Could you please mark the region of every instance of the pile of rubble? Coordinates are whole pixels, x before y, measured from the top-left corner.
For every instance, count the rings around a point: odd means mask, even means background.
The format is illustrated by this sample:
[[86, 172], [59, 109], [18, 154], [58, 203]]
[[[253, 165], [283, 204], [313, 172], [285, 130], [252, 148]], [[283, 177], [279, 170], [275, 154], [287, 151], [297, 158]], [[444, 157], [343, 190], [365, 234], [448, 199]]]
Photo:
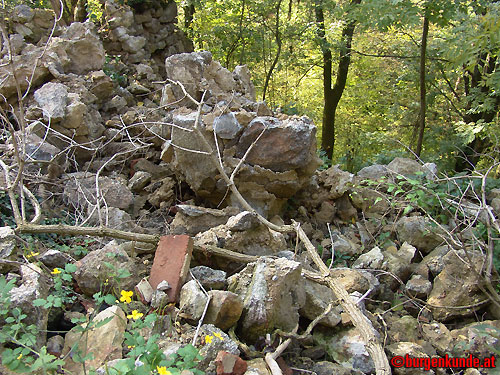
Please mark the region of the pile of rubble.
[[[289, 333], [324, 315], [310, 336], [292, 344], [289, 355], [279, 362], [283, 372], [290, 375], [292, 366], [320, 374], [372, 374], [375, 368], [360, 334], [329, 288], [306, 276], [314, 267], [310, 258], [296, 246], [296, 235], [272, 231], [244, 208], [209, 155], [214, 155], [228, 176], [234, 173], [234, 183], [255, 211], [279, 225], [291, 219], [298, 221], [325, 261], [330, 260], [332, 278], [346, 290], [383, 338], [387, 355], [423, 357], [470, 354], [484, 359], [500, 341], [493, 335], [482, 335], [475, 317], [482, 315], [491, 329], [500, 329], [499, 311], [486, 295], [479, 275], [486, 258], [482, 252], [445, 241], [454, 224], [437, 226], [419, 210], [395, 207], [389, 185], [418, 175], [423, 182], [436, 178], [435, 164], [421, 165], [409, 159], [397, 158], [389, 164], [366, 167], [354, 175], [334, 167], [317, 172], [320, 161], [316, 154], [316, 128], [309, 118], [273, 113], [264, 102], [257, 102], [248, 69], [240, 65], [231, 73], [207, 52], [190, 52], [190, 44], [176, 27], [176, 7], [173, 1], [140, 12], [107, 0], [104, 7], [106, 27], [99, 30], [90, 22], [55, 28], [51, 39], [53, 13], [18, 5], [10, 19], [10, 43], [3, 41], [2, 62], [15, 61], [16, 78], [7, 64], [0, 66], [1, 93], [13, 105], [19, 100], [16, 89], [29, 90], [23, 101], [24, 115], [11, 108], [16, 141], [24, 142], [30, 163], [25, 169], [32, 179], [45, 175], [44, 183], [29, 186], [45, 199], [47, 213], [69, 208], [77, 224], [103, 225], [116, 229], [162, 236], [158, 246], [118, 240], [95, 247], [82, 258], [50, 248], [35, 257], [38, 263], [15, 267], [10, 263], [0, 263], [0, 271], [17, 282], [11, 293], [13, 307], [20, 307], [41, 332], [36, 345], [49, 347], [52, 354], [66, 358], [66, 370], [83, 374], [82, 365], [67, 355], [79, 337], [75, 328], [64, 335], [45, 336], [47, 327], [91, 314], [93, 294], [104, 291], [135, 291], [137, 299], [131, 303], [138, 312], [161, 311], [166, 313], [145, 336], [156, 330], [163, 334], [158, 344], [167, 355], [197, 337], [203, 359], [197, 366], [208, 374], [269, 374], [262, 354], [275, 349], [274, 334], [277, 329]], [[117, 304], [97, 314], [96, 321], [111, 317], [110, 322], [90, 332], [85, 348], [96, 355], [87, 365], [96, 368], [117, 363], [128, 349], [121, 347], [127, 329], [125, 312]], [[75, 264], [75, 289], [80, 299], [66, 310], [33, 305], [33, 301], [50, 295], [48, 276], [40, 267], [64, 269], [67, 264]], [[0, 259], [10, 261], [22, 261], [20, 245], [11, 227], [1, 228]], [[499, 213], [500, 191], [491, 190], [487, 201]], [[22, 134], [14, 119], [26, 118], [26, 134]], [[4, 159], [14, 158], [12, 137]], [[221, 249], [242, 257], [229, 257], [210, 249]], [[195, 133], [200, 128], [211, 149]], [[109, 277], [118, 270], [124, 271], [123, 278]], [[166, 324], [168, 319], [183, 322], [180, 326]], [[397, 369], [396, 374], [422, 373]]]

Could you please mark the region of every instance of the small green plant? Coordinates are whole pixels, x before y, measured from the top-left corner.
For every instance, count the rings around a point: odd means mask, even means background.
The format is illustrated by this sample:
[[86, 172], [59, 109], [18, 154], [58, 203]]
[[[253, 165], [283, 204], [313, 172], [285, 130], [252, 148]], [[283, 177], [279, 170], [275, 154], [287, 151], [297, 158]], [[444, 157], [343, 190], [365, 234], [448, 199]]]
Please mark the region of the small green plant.
[[39, 332], [37, 327], [33, 324], [28, 325], [24, 321], [27, 317], [19, 307], [11, 308], [11, 299], [10, 292], [15, 286], [14, 280], [7, 281], [4, 275], [0, 275], [0, 321], [5, 322], [0, 329], [0, 345], [4, 347], [1, 353], [2, 364], [12, 371], [29, 373], [33, 373], [40, 369], [45, 373], [54, 371], [65, 362], [48, 353], [45, 346], [38, 350], [36, 348], [36, 343]]
[[318, 156], [322, 161], [322, 163], [318, 168], [319, 171], [325, 170], [331, 167], [332, 166], [332, 162], [331, 159], [327, 157], [326, 151], [322, 150], [319, 150], [318, 152]]
[[[347, 264], [347, 262], [352, 260], [352, 257], [349, 255], [336, 252], [332, 267], [342, 266], [346, 264]], [[328, 259], [326, 263], [326, 265], [330, 267], [331, 261], [331, 259]]]
[[104, 73], [110, 77], [114, 81], [120, 85], [125, 85], [127, 81], [126, 76], [120, 73], [118, 67], [120, 63], [120, 56], [118, 55], [113, 56], [109, 55], [105, 55], [105, 63], [103, 67]]
[[389, 232], [383, 232], [378, 235], [377, 240], [377, 244], [380, 246], [385, 247], [386, 244], [390, 241], [391, 233], [391, 232], [387, 231]]
[[46, 299], [37, 299], [33, 301], [33, 305], [37, 307], [41, 306], [47, 309], [54, 307], [59, 308], [63, 307], [67, 304], [73, 304], [76, 300], [76, 295], [73, 290], [71, 284], [73, 280], [71, 273], [74, 273], [78, 268], [73, 264], [66, 264], [64, 269], [56, 268], [50, 273], [54, 276], [54, 293], [49, 295]]

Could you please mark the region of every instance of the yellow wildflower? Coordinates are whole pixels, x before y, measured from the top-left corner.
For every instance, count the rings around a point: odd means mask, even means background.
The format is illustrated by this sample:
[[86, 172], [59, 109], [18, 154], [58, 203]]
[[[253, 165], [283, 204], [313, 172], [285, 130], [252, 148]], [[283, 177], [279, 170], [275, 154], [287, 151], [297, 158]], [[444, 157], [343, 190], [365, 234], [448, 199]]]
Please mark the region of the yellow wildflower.
[[144, 315], [143, 313], [139, 313], [137, 310], [133, 310], [131, 314], [126, 316], [129, 320], [131, 318], [135, 320], [136, 320], [140, 318]]
[[205, 338], [205, 343], [210, 344], [212, 342], [213, 338], [214, 337], [210, 335], [206, 335]]
[[128, 345], [127, 347], [128, 349], [132, 349], [135, 348], [135, 345]]
[[36, 252], [30, 251], [30, 254], [28, 254], [27, 253], [26, 258], [28, 258], [28, 259], [39, 255], [39, 252]]
[[61, 273], [61, 270], [57, 269], [59, 268], [54, 268], [54, 270], [50, 273], [56, 275]]
[[167, 370], [165, 366], [159, 367], [161, 366], [157, 366], [157, 370], [159, 375], [171, 375], [171, 372]]
[[17, 360], [20, 360], [23, 356], [22, 352], [17, 358]]
[[131, 298], [133, 295], [133, 291], [128, 291], [122, 290], [121, 293], [120, 301], [123, 302], [127, 303], [131, 303]]
[[217, 332], [213, 333], [214, 336], [221, 340], [223, 340], [223, 338], [221, 334]]

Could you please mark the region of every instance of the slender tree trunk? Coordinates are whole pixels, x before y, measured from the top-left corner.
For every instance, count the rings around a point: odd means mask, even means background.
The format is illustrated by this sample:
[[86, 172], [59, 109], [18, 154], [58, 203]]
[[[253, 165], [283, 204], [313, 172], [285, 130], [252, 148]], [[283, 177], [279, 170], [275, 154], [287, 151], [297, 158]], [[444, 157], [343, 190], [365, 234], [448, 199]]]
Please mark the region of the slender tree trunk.
[[[335, 122], [336, 110], [343, 94], [347, 79], [349, 68], [351, 62], [352, 40], [356, 24], [356, 21], [350, 21], [343, 27], [342, 36], [336, 79], [332, 88], [332, 53], [330, 48], [326, 39], [323, 3], [316, 4], [315, 11], [317, 26], [317, 35], [322, 52], [323, 58], [323, 78], [324, 100], [323, 120], [322, 129], [322, 139], [321, 148], [325, 151], [328, 158], [332, 159], [335, 140]], [[350, 5], [357, 5], [361, 3], [361, 0], [352, 0]]]
[[246, 3], [245, 5], [245, 0], [242, 0], [241, 13], [240, 19], [239, 22], [239, 31], [238, 35], [232, 44], [227, 53], [225, 66], [226, 68], [231, 70], [230, 67], [231, 58], [238, 45], [238, 43], [242, 37], [243, 33], [243, 22]]
[[279, 28], [280, 22], [279, 24], [280, 16], [280, 9], [282, 0], [279, 0], [276, 7], [276, 13], [275, 34], [275, 38], [278, 48], [274, 59], [270, 67], [266, 77], [263, 89], [263, 95], [262, 100], [264, 101], [266, 97], [266, 94], [272, 74], [275, 67], [279, 59], [281, 53], [282, 45], [281, 34]]
[[183, 9], [184, 11], [184, 26], [186, 30], [191, 30], [191, 26], [194, 18], [195, 8], [194, 2], [193, 0], [189, 0]]
[[[491, 74], [495, 71], [497, 64], [497, 58], [488, 54], [483, 54], [478, 57], [479, 61], [475, 68], [466, 72], [463, 78], [465, 95], [468, 102], [463, 120], [467, 123], [483, 121], [485, 123], [489, 123], [493, 121], [497, 118], [500, 107], [500, 95], [491, 95], [495, 89], [484, 83], [485, 77]], [[492, 146], [492, 140], [486, 136], [482, 137], [476, 135], [473, 141], [463, 147], [457, 155], [454, 168], [456, 172], [462, 172], [474, 169], [481, 157], [488, 148]], [[493, 98], [490, 109], [480, 112], [475, 112], [471, 111], [473, 104], [474, 97], [478, 89], [482, 94]]]
[[424, 16], [422, 34], [422, 38], [420, 52], [420, 100], [419, 123], [419, 128], [417, 144], [415, 152], [416, 156], [420, 157], [422, 149], [423, 139], [425, 127], [426, 113], [426, 54], [427, 44], [429, 25], [429, 19], [426, 12]]

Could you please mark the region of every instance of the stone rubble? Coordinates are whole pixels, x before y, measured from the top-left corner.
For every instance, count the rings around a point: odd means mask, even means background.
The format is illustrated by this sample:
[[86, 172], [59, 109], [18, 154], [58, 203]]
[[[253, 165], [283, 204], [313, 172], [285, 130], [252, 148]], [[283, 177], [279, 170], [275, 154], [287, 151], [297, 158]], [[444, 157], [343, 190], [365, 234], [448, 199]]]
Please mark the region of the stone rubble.
[[[107, 30], [88, 22], [55, 27], [53, 37], [47, 42], [52, 27], [53, 11], [17, 5], [8, 21], [11, 51], [21, 89], [26, 91], [31, 76], [30, 91], [25, 99], [27, 127], [26, 151], [35, 163], [26, 167], [31, 174], [48, 175], [54, 186], [39, 184], [44, 197], [58, 196], [79, 219], [88, 218], [89, 224], [161, 236], [158, 247], [119, 240], [92, 247], [86, 256], [73, 257], [52, 247], [36, 255], [23, 248], [3, 216], [0, 231], [0, 273], [16, 283], [10, 294], [12, 305], [27, 315], [25, 322], [38, 326], [37, 348], [46, 344], [53, 356], [68, 354], [77, 340], [83, 351], [96, 353], [89, 365], [95, 368], [123, 361], [127, 314], [118, 306], [107, 307], [93, 319], [111, 318], [111, 322], [91, 330], [83, 343], [75, 329], [46, 339], [48, 326], [62, 317], [88, 317], [96, 307], [87, 299], [99, 292], [113, 293], [118, 300], [121, 291], [134, 291], [133, 310], [165, 312], [157, 326], [140, 333], [146, 338], [158, 329], [165, 352], [172, 354], [182, 347], [200, 322], [199, 349], [204, 358], [197, 366], [208, 374], [270, 375], [263, 358], [247, 359], [230, 335], [262, 353], [276, 349], [275, 329], [291, 332], [298, 325], [301, 332], [332, 303], [332, 311], [321, 320], [306, 341], [294, 341], [291, 352], [302, 354], [284, 356], [283, 369], [293, 361], [316, 374], [369, 374], [375, 371], [360, 334], [329, 288], [307, 278], [305, 271], [311, 271], [312, 261], [295, 246], [295, 235], [270, 230], [239, 202], [208, 155], [209, 150], [197, 136], [198, 129], [206, 137], [228, 175], [238, 168], [233, 181], [243, 196], [257, 212], [274, 222], [283, 223], [298, 220], [326, 263], [331, 264], [333, 281], [341, 283], [384, 339], [387, 355], [435, 356], [471, 354], [482, 358], [491, 355], [491, 347], [498, 347], [499, 313], [487, 299], [479, 274], [487, 258], [479, 251], [454, 246], [446, 237], [455, 223], [438, 226], [418, 209], [395, 205], [387, 184], [397, 184], [404, 178], [434, 181], [438, 170], [432, 162], [422, 165], [411, 159], [396, 158], [387, 165], [370, 165], [353, 174], [334, 166], [317, 172], [316, 127], [309, 118], [277, 113], [258, 99], [247, 66], [238, 66], [231, 72], [214, 59], [209, 51], [197, 52], [176, 25], [177, 7], [173, 0], [163, 4], [153, 1], [148, 9], [132, 9], [113, 0], [103, 2]], [[33, 300], [47, 298], [51, 289], [48, 273], [74, 263], [74, 286], [78, 301], [62, 310], [33, 305]], [[8, 66], [0, 64], [1, 94], [15, 105], [17, 88]], [[245, 265], [209, 253], [209, 246], [259, 258]], [[467, 196], [463, 215], [485, 221], [474, 198]], [[487, 201], [497, 216], [500, 211], [500, 189], [487, 191]], [[201, 119], [197, 119], [197, 108], [176, 82], [181, 82], [189, 95], [199, 101], [205, 93]], [[79, 375], [84, 368], [66, 356], [66, 368]], [[395, 374], [421, 374], [421, 369], [396, 369]], [[7, 62], [9, 51], [5, 42], [0, 52], [1, 63]], [[56, 211], [61, 209], [54, 197], [43, 202]], [[478, 325], [473, 317], [485, 315], [487, 320]], [[469, 231], [464, 240], [469, 247], [473, 238]], [[12, 136], [19, 142], [23, 136], [19, 131]], [[12, 137], [7, 148], [12, 154]]]

